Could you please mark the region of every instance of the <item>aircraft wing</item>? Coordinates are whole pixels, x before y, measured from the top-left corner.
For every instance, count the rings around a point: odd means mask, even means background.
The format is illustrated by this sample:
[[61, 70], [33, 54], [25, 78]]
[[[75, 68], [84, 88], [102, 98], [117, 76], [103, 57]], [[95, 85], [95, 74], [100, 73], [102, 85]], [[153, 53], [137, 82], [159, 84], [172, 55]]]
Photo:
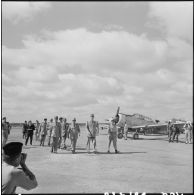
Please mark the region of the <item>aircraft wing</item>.
[[[134, 129], [145, 128], [149, 128], [162, 127], [167, 127], [168, 124], [166, 122], [165, 124], [161, 124], [149, 125], [133, 126], [130, 128]], [[180, 126], [182, 126], [186, 123], [184, 122], [180, 122], [178, 123], [170, 123], [172, 124]]]

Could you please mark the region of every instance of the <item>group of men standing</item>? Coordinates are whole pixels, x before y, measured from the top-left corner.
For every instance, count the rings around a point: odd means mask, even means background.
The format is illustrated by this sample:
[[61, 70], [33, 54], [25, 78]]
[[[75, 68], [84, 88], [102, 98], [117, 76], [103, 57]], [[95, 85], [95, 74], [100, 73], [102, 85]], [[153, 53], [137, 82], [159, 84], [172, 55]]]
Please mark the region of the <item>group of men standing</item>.
[[[55, 116], [53, 120], [52, 118], [48, 123], [46, 117], [42, 123], [39, 123], [37, 120], [35, 126], [30, 120], [28, 124], [27, 124], [26, 120], [23, 126], [23, 138], [26, 138], [25, 145], [27, 145], [29, 137], [30, 139], [30, 143], [32, 146], [33, 132], [34, 130], [35, 132], [35, 137], [36, 141], [40, 141], [40, 146], [44, 146], [46, 138], [47, 135], [48, 137], [48, 144], [51, 148], [51, 152], [53, 153], [57, 153], [57, 149], [59, 148], [63, 149], [67, 149], [66, 140], [70, 138], [72, 154], [73, 153], [75, 153], [77, 140], [80, 135], [80, 128], [78, 124], [77, 122], [76, 124], [76, 118], [73, 119], [71, 124], [67, 123], [67, 122], [66, 118], [64, 118], [60, 117], [58, 121], [58, 116]], [[86, 122], [87, 140], [86, 148], [88, 153], [90, 153], [90, 146], [92, 143], [93, 147], [93, 152], [95, 153], [97, 152], [96, 147], [96, 137], [99, 133], [99, 126], [98, 122], [94, 120], [94, 114], [90, 114], [91, 119], [90, 120]], [[115, 148], [115, 153], [118, 153], [117, 146], [117, 129], [116, 122], [117, 124], [117, 119], [115, 116], [111, 121], [108, 130], [109, 139], [108, 148], [108, 153], [110, 153], [110, 148], [111, 142], [113, 142], [114, 150]]]
[[[40, 141], [40, 146], [44, 146], [45, 144], [46, 136], [48, 136], [48, 146], [51, 146], [51, 152], [57, 153], [57, 148], [61, 148], [66, 149], [66, 145], [65, 142], [67, 137], [68, 139], [69, 135], [70, 134], [71, 134], [70, 138], [74, 137], [71, 135], [72, 129], [70, 129], [71, 126], [66, 122], [66, 118], [63, 119], [62, 117], [59, 118], [59, 122], [58, 120], [58, 116], [56, 116], [55, 115], [54, 120], [52, 118], [48, 124], [47, 119], [48, 118], [44, 118], [44, 120], [41, 124], [37, 119], [33, 129], [34, 132], [35, 130], [35, 137], [36, 141]], [[23, 138], [26, 138], [26, 140], [25, 144], [27, 144], [28, 140], [27, 141], [28, 137], [30, 128], [29, 127], [29, 123], [28, 125], [26, 121], [25, 122], [23, 125]], [[31, 142], [30, 143], [32, 146], [32, 139], [30, 140]], [[73, 121], [76, 121], [76, 119], [73, 119]], [[33, 136], [33, 131], [32, 133]]]
[[[174, 142], [176, 139], [177, 144], [178, 142], [178, 137], [181, 132], [181, 131], [177, 125], [172, 123], [171, 124], [171, 120], [170, 122], [169, 120], [167, 128], [169, 140], [169, 144], [170, 142]], [[190, 122], [191, 121], [187, 121], [184, 125], [183, 127], [185, 134], [185, 143], [188, 144], [188, 143], [192, 143], [193, 138], [192, 125]]]

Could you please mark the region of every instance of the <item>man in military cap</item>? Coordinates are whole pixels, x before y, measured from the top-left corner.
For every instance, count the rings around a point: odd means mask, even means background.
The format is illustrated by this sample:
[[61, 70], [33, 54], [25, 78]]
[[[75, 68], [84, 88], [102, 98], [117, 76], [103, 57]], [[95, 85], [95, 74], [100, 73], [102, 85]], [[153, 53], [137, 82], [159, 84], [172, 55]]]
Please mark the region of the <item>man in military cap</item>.
[[58, 143], [59, 143], [59, 139], [61, 139], [61, 126], [59, 122], [58, 121], [58, 116], [55, 116], [54, 119], [54, 123], [52, 124], [51, 131], [51, 137], [52, 141], [51, 152], [57, 153]]
[[[19, 142], [10, 142], [3, 147], [3, 153], [2, 157], [3, 161], [2, 166], [2, 181], [1, 179], [2, 187], [2, 194], [15, 194], [16, 188], [18, 187], [22, 188], [26, 190], [30, 190], [34, 188], [38, 185], [35, 175], [30, 171], [25, 162], [27, 155], [28, 154], [21, 153], [23, 144]], [[18, 167], [21, 166], [21, 168]]]
[[48, 146], [50, 146], [51, 140], [52, 127], [53, 123], [53, 118], [51, 118], [49, 123], [48, 126], [48, 133], [47, 131], [48, 139]]
[[76, 119], [75, 117], [72, 121], [72, 123], [69, 128], [70, 137], [71, 143], [72, 152], [73, 154], [75, 153], [77, 138], [78, 140], [78, 134], [80, 137], [80, 128], [78, 124], [76, 123]]
[[47, 118], [45, 118], [43, 124], [42, 122], [39, 128], [40, 140], [40, 146], [44, 146], [45, 139], [47, 134]]
[[[63, 118], [61, 117], [60, 116], [59, 121], [61, 127], [61, 131], [62, 133], [63, 125]], [[58, 148], [60, 148], [62, 140], [62, 138], [60, 136], [58, 143]]]
[[62, 149], [66, 149], [67, 147], [65, 141], [66, 143], [66, 139], [68, 138], [69, 131], [68, 133], [69, 127], [69, 123], [68, 125], [67, 120], [65, 117], [62, 124]]
[[118, 121], [118, 117], [116, 116], [113, 118], [112, 118], [111, 122], [110, 122], [108, 130], [109, 140], [108, 149], [108, 153], [110, 153], [110, 148], [111, 142], [113, 142], [114, 150], [115, 148], [115, 153], [119, 153], [119, 151], [117, 149], [117, 128], [116, 124]]
[[6, 143], [8, 139], [8, 135], [10, 134], [11, 124], [10, 126], [9, 122], [6, 121], [6, 117], [3, 117], [2, 124], [2, 145], [3, 147]]
[[35, 130], [35, 140], [38, 141], [40, 137], [39, 131], [40, 125], [39, 121], [37, 120], [36, 119]]
[[88, 120], [86, 124], [87, 134], [87, 149], [89, 154], [90, 150], [90, 142], [92, 142], [94, 147], [94, 153], [98, 152], [96, 150], [96, 135], [97, 135], [99, 131], [99, 127], [98, 122], [94, 120], [94, 114], [92, 114], [90, 115], [91, 119], [89, 122]]

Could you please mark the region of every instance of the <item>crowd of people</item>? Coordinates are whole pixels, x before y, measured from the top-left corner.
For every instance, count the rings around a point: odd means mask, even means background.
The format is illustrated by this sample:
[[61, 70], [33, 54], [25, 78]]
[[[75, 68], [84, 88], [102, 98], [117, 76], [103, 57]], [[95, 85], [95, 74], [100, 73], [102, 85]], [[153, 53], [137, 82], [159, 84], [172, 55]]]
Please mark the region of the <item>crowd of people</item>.
[[183, 130], [184, 130], [185, 136], [185, 142], [186, 144], [190, 143], [189, 144], [193, 142], [193, 127], [191, 122], [189, 121], [188, 121], [184, 124], [183, 128], [179, 128], [177, 124], [175, 124], [170, 121], [169, 120], [167, 127], [168, 138], [169, 143], [172, 142], [176, 141], [178, 144], [178, 138], [182, 131]]
[[[3, 117], [2, 124], [2, 161], [3, 159], [2, 168], [2, 194], [11, 194], [15, 193], [17, 186], [28, 190], [35, 188], [38, 184], [35, 176], [30, 170], [27, 166], [25, 162], [27, 157], [27, 153], [22, 153], [22, 149], [23, 143], [19, 142], [14, 142], [6, 143], [8, 139], [8, 135], [10, 134], [11, 127], [10, 123], [6, 121], [6, 117]], [[27, 145], [30, 139], [30, 145], [32, 145], [33, 139], [33, 135], [35, 135], [35, 140], [40, 142], [40, 146], [45, 146], [45, 141], [47, 136], [48, 140], [47, 144], [51, 149], [51, 153], [57, 153], [58, 148], [65, 149], [71, 148], [72, 153], [75, 154], [77, 140], [81, 133], [80, 128], [78, 123], [76, 123], [76, 117], [72, 121], [70, 125], [65, 118], [60, 117], [58, 121], [58, 115], [53, 118], [48, 123], [46, 117], [40, 124], [38, 119], [34, 125], [31, 121], [25, 121], [23, 125], [22, 132], [22, 138], [25, 139], [25, 145]], [[96, 147], [97, 143], [96, 137], [99, 133], [99, 126], [98, 122], [94, 120], [94, 114], [90, 114], [91, 119], [86, 122], [87, 140], [86, 148], [88, 153], [90, 153], [90, 144], [94, 145], [93, 146], [93, 152], [97, 153]], [[110, 148], [112, 141], [114, 147], [115, 153], [119, 153], [117, 146], [117, 123], [119, 119], [118, 114], [110, 120], [108, 131], [108, 148], [107, 152], [110, 153]], [[178, 126], [169, 121], [167, 127], [169, 142], [178, 142], [178, 137], [181, 132]], [[192, 124], [188, 121], [183, 127], [185, 131], [185, 143], [192, 143], [193, 139], [193, 128]], [[124, 132], [124, 139], [127, 139], [128, 127], [125, 123]], [[68, 146], [66, 140], [70, 139], [71, 144], [72, 145]]]
[[[30, 170], [27, 166], [25, 162], [28, 154], [22, 152], [23, 143], [19, 142], [11, 142], [6, 144], [11, 127], [4, 116], [2, 124], [2, 152], [3, 156], [2, 171], [2, 194], [14, 194], [17, 187], [20, 187], [27, 190], [30, 190], [37, 187], [38, 183], [34, 174]], [[58, 116], [54, 116], [54, 121], [52, 118], [48, 124], [46, 117], [41, 124], [37, 120], [34, 125], [30, 120], [27, 124], [27, 121], [24, 122], [22, 130], [22, 138], [25, 139], [25, 145], [27, 145], [30, 138], [30, 145], [32, 145], [33, 135], [35, 135], [35, 139], [40, 142], [40, 147], [45, 145], [46, 136], [48, 136], [48, 141], [47, 145], [51, 147], [51, 153], [57, 153], [57, 148], [67, 149], [66, 139], [70, 139], [71, 143], [71, 149], [73, 154], [75, 153], [77, 140], [80, 135], [80, 128], [77, 122], [75, 117], [70, 125], [65, 118], [60, 117], [58, 122]], [[87, 151], [90, 152], [90, 143], [93, 143], [93, 150], [95, 154], [97, 152], [96, 147], [96, 137], [99, 133], [99, 126], [98, 122], [94, 120], [94, 114], [91, 114], [91, 120], [87, 121], [86, 125], [87, 135]], [[108, 132], [109, 136], [108, 153], [110, 153], [110, 146], [112, 141], [116, 153], [118, 153], [117, 146], [117, 129], [116, 124], [118, 120], [118, 116], [113, 117], [110, 123]]]
[[[80, 135], [80, 129], [75, 117], [72, 121], [72, 123], [68, 123], [66, 118], [60, 117], [58, 121], [58, 116], [55, 116], [53, 120], [53, 118], [48, 122], [47, 123], [47, 118], [44, 118], [43, 122], [39, 123], [38, 119], [34, 125], [30, 120], [27, 124], [27, 121], [24, 122], [22, 130], [22, 136], [24, 140], [25, 138], [25, 145], [29, 144], [28, 143], [29, 137], [30, 139], [30, 143], [32, 146], [33, 134], [35, 135], [35, 140], [40, 142], [40, 146], [44, 146], [45, 144], [46, 136], [48, 141], [47, 145], [51, 147], [51, 153], [57, 153], [57, 148], [63, 149], [67, 149], [71, 148], [73, 154], [75, 153], [77, 140]], [[99, 122], [94, 120], [94, 114], [90, 114], [91, 119], [90, 120], [86, 122], [87, 140], [86, 148], [88, 153], [90, 153], [90, 145], [92, 144], [94, 153], [97, 153], [96, 146], [96, 137], [99, 133]], [[112, 141], [115, 150], [115, 153], [118, 153], [117, 146], [117, 126], [116, 128], [117, 119], [115, 116], [111, 121], [108, 129], [109, 138], [108, 149], [108, 153], [110, 153], [110, 147]], [[68, 148], [66, 141], [68, 139], [69, 139], [71, 143], [71, 144]]]

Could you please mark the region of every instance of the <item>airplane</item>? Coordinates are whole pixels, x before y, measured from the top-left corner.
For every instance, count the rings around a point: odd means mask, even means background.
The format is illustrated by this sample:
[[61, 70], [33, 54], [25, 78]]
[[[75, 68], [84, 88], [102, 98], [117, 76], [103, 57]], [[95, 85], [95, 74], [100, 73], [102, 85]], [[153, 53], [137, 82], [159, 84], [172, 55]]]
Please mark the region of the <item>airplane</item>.
[[[119, 112], [120, 108], [119, 106], [115, 115], [117, 122], [116, 124], [118, 129], [118, 138], [121, 139], [123, 138], [124, 133], [124, 129], [125, 123], [127, 124], [128, 128], [128, 133], [132, 133], [133, 139], [139, 139], [139, 134], [148, 135], [159, 134], [166, 135], [168, 134], [167, 127], [168, 123], [158, 123], [160, 122], [159, 120], [155, 120], [155, 121], [150, 118], [143, 115], [137, 113], [130, 115]], [[187, 121], [178, 121], [170, 123], [176, 125], [180, 130], [183, 134], [183, 127], [186, 122]], [[110, 119], [107, 119], [105, 120], [109, 122], [113, 119], [111, 117]]]

